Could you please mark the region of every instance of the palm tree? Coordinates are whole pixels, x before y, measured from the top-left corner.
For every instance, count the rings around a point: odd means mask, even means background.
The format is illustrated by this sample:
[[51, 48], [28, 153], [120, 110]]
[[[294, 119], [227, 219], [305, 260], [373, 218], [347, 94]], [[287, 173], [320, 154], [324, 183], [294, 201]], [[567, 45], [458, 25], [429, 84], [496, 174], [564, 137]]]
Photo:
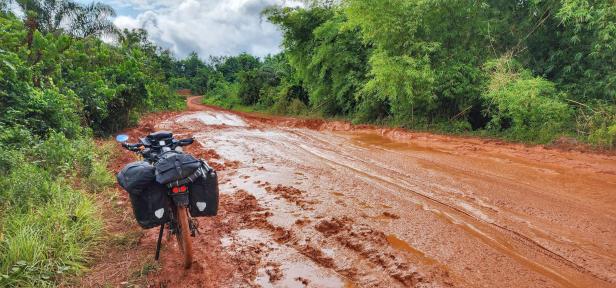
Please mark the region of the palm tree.
[[70, 34], [76, 37], [84, 37], [94, 36], [98, 37], [105, 36], [116, 36], [119, 34], [119, 30], [114, 25], [110, 18], [116, 16], [114, 9], [110, 6], [99, 2], [93, 3], [83, 6], [78, 6], [75, 12], [69, 27], [70, 27], [69, 34]]
[[44, 33], [59, 33], [64, 32], [76, 37], [101, 36], [114, 35], [118, 33], [110, 18], [116, 16], [115, 12], [111, 6], [98, 2], [85, 5], [81, 5], [75, 2], [68, 0], [13, 0], [24, 12], [26, 16], [25, 21], [26, 25], [29, 29], [27, 40], [30, 47], [34, 30], [38, 30]]
[[44, 33], [55, 33], [60, 32], [62, 26], [74, 13], [79, 5], [76, 3], [71, 1], [57, 0], [16, 0], [16, 2], [26, 15], [25, 21], [28, 27], [32, 30], [37, 29]]

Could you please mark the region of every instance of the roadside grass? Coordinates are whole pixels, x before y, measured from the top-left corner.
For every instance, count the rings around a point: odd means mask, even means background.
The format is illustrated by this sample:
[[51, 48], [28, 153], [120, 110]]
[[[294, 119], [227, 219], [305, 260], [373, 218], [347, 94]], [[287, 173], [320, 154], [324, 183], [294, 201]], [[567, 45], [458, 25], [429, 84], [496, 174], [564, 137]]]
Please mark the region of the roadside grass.
[[239, 109], [243, 108], [246, 109], [250, 109], [251, 107], [246, 105], [242, 105], [240, 99], [236, 96], [232, 94], [217, 94], [209, 96], [210, 95], [204, 95], [202, 99], [203, 104], [211, 105], [221, 107], [227, 109]]
[[11, 150], [10, 157], [2, 160], [21, 159], [18, 163], [10, 163], [10, 169], [0, 172], [0, 204], [0, 287], [54, 287], [65, 278], [83, 271], [103, 230], [103, 223], [95, 193], [99, 193], [112, 187], [113, 179], [107, 170], [104, 149], [99, 148], [89, 139], [68, 140], [61, 134], [57, 134], [33, 148]]
[[[147, 281], [147, 275], [159, 269], [152, 260], [151, 249], [142, 246], [141, 241], [146, 231], [137, 225], [126, 193], [116, 185], [112, 173], [118, 165], [138, 159], [137, 155], [133, 160], [132, 153], [128, 159], [126, 155], [115, 141], [111, 139], [96, 140], [98, 161], [99, 168], [93, 164], [91, 185], [94, 185], [93, 191], [102, 191], [99, 193], [91, 194], [98, 206], [103, 220], [103, 232], [90, 251], [94, 251], [87, 260], [88, 269], [83, 269], [83, 273], [74, 274], [61, 280], [58, 286], [65, 287], [142, 287]], [[96, 173], [96, 169], [100, 169], [101, 173]], [[103, 189], [96, 188], [102, 185]]]

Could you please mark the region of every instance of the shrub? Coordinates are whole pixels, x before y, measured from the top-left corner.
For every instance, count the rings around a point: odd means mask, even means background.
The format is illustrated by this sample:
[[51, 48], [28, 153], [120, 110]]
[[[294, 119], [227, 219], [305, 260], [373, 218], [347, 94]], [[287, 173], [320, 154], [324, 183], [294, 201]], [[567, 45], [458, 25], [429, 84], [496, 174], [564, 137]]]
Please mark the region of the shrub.
[[390, 115], [391, 108], [387, 99], [379, 99], [376, 97], [364, 97], [361, 101], [355, 114], [354, 113], [353, 123], [379, 123], [384, 121], [391, 116]]
[[264, 93], [263, 89], [267, 89], [267, 87], [276, 86], [280, 83], [280, 80], [272, 69], [262, 68], [249, 71], [243, 71], [239, 73], [239, 81], [238, 96], [244, 105], [251, 105], [256, 104]]
[[599, 147], [613, 148], [616, 147], [616, 105], [605, 102], [596, 102], [589, 105], [580, 105], [576, 118], [576, 126], [578, 134], [593, 145]]
[[68, 139], [61, 133], [54, 132], [50, 134], [49, 138], [33, 147], [30, 153], [32, 157], [38, 159], [37, 164], [54, 175], [64, 175], [69, 173], [69, 176], [83, 175], [87, 177], [92, 171], [93, 155], [92, 153], [93, 147], [90, 140], [81, 138], [72, 141]]
[[228, 109], [242, 105], [241, 101], [237, 95], [238, 93], [238, 87], [237, 83], [219, 82], [207, 96], [202, 99], [204, 104], [219, 106]]
[[529, 71], [521, 69], [519, 65], [510, 59], [503, 58], [499, 60], [488, 62], [485, 66], [490, 74], [490, 79], [487, 91], [482, 95], [487, 104], [486, 113], [491, 119], [486, 128], [503, 133], [506, 137], [517, 140], [523, 140], [541, 142], [547, 142], [551, 140], [559, 133], [565, 129], [570, 120], [571, 114], [569, 106], [563, 100], [565, 95], [557, 92], [555, 84], [540, 77], [533, 77]]
[[151, 111], [172, 110], [179, 110], [185, 108], [185, 98], [179, 95], [168, 86], [163, 84], [159, 82], [153, 82], [145, 85], [147, 93], [147, 106]]
[[418, 59], [408, 56], [398, 56], [392, 57], [383, 52], [376, 52], [372, 56], [370, 60], [372, 67], [371, 78], [366, 84], [362, 91], [362, 95], [372, 96], [376, 97], [379, 101], [386, 101], [390, 104], [391, 114], [396, 122], [408, 126], [414, 126], [414, 124], [421, 121], [418, 116], [426, 115], [424, 113], [430, 110], [435, 100], [433, 92], [434, 74], [424, 59]]

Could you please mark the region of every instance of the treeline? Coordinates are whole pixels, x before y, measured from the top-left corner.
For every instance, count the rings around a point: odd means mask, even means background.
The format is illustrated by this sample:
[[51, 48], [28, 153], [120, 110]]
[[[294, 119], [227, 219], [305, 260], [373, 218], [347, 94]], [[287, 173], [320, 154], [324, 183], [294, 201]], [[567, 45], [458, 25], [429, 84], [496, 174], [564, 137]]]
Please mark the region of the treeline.
[[[573, 137], [600, 147], [613, 147], [616, 143], [616, 22], [616, 5], [610, 0], [550, 0], [546, 1], [456, 0], [450, 1], [392, 0], [384, 1], [347, 0], [343, 1], [316, 1], [304, 8], [271, 7], [263, 12], [266, 18], [280, 27], [284, 35], [283, 52], [256, 62], [252, 59], [245, 69], [234, 74], [227, 70], [220, 70], [228, 61], [208, 61], [208, 77], [194, 76], [191, 81], [204, 81], [197, 91], [208, 94], [207, 102], [226, 106], [253, 105], [258, 109], [279, 113], [308, 114], [349, 118], [357, 122], [386, 124], [411, 128], [495, 136], [527, 142], [546, 143], [563, 136]], [[248, 54], [221, 60], [236, 61], [249, 59]], [[184, 88], [186, 83], [175, 82]]]
[[[158, 110], [183, 108], [184, 102], [170, 87], [159, 49], [147, 41], [144, 31], [118, 31], [111, 23], [110, 17], [114, 15], [113, 9], [106, 5], [98, 3], [83, 5], [70, 1], [0, 1], [0, 188], [0, 287], [46, 287], [58, 284], [82, 269], [103, 229], [100, 208], [96, 206], [91, 193], [101, 192], [113, 186], [114, 180], [107, 170], [105, 162], [110, 152], [93, 142], [92, 135], [108, 135], [136, 122], [141, 113]], [[114, 40], [112, 45], [101, 41], [100, 37]], [[16, 16], [12, 7], [18, 7], [20, 17]]]

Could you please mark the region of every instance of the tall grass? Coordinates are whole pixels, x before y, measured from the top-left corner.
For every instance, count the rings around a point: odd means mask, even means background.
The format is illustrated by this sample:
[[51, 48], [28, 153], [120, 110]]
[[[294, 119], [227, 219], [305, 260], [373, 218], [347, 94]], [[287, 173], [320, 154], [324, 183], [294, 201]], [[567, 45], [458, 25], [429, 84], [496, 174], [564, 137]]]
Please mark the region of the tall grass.
[[[9, 163], [11, 168], [0, 173], [0, 235], [0, 287], [52, 287], [65, 276], [75, 274], [82, 270], [91, 249], [102, 232], [103, 226], [99, 211], [90, 193], [104, 190], [113, 183], [113, 179], [106, 170], [102, 154], [94, 153], [95, 147], [90, 140], [84, 139], [70, 141], [61, 134], [54, 134], [47, 140], [32, 148], [9, 150], [12, 152], [0, 154], [0, 163]], [[10, 163], [15, 159], [22, 159], [17, 163]]]

